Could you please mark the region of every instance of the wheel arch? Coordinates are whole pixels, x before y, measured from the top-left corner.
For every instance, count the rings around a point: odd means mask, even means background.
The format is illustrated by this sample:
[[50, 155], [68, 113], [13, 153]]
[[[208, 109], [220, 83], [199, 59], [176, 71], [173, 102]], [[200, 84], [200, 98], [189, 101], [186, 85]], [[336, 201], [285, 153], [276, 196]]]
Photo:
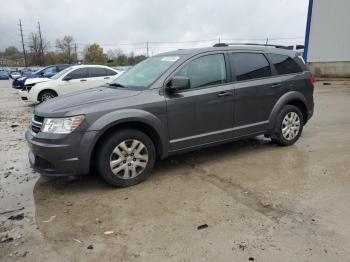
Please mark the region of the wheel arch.
[[[95, 122], [100, 122], [94, 124], [89, 128], [92, 130], [98, 131], [98, 135], [94, 140], [91, 147], [90, 159], [90, 167], [93, 162], [99, 147], [108, 136], [112, 133], [123, 128], [130, 128], [135, 129], [144, 133], [150, 137], [154, 144], [157, 153], [157, 157], [162, 158], [166, 157], [168, 153], [168, 146], [166, 142], [166, 138], [165, 131], [161, 124], [161, 121], [154, 116], [148, 112], [142, 112], [143, 116], [138, 112], [134, 112], [139, 110], [135, 110], [131, 111], [126, 111], [125, 114], [120, 112], [119, 117], [115, 116], [113, 121], [106, 120], [111, 118], [108, 115]], [[122, 117], [126, 115], [129, 117]], [[134, 115], [138, 113], [138, 116]]]
[[55, 93], [57, 97], [59, 94], [57, 93], [58, 92], [50, 88], [43, 88], [42, 90], [38, 91], [37, 97], [37, 101], [40, 101], [39, 98], [42, 93], [46, 91], [49, 91]]
[[275, 105], [270, 115], [269, 120], [269, 130], [273, 130], [274, 128], [275, 122], [277, 118], [278, 114], [283, 107], [283, 106], [288, 105], [293, 105], [299, 108], [303, 115], [304, 121], [304, 126], [308, 120], [308, 108], [306, 98], [299, 92], [295, 91], [284, 94], [281, 98], [280, 96], [280, 98]]

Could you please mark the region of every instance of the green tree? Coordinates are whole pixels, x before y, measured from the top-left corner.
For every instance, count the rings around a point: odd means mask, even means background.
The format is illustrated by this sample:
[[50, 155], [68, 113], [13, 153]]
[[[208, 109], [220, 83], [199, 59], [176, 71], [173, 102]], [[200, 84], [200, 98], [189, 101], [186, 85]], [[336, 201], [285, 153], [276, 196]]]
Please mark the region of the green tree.
[[89, 45], [86, 49], [85, 53], [84, 62], [87, 64], [106, 64], [108, 59], [107, 55], [103, 53], [103, 49], [97, 44], [96, 43]]

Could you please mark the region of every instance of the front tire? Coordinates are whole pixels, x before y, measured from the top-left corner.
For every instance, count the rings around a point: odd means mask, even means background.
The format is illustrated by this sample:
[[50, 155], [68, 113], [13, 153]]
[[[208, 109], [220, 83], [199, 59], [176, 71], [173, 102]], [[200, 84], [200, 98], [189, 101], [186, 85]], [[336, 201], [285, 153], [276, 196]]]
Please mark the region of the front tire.
[[271, 137], [272, 141], [276, 142], [282, 146], [288, 146], [294, 144], [298, 140], [301, 135], [303, 129], [304, 121], [303, 116], [299, 108], [293, 105], [287, 105], [282, 108], [279, 114], [276, 121], [275, 128], [274, 132]]
[[138, 184], [146, 179], [150, 176], [155, 162], [156, 156], [155, 146], [150, 138], [146, 134], [134, 129], [124, 129], [108, 136], [97, 150], [97, 170], [107, 183], [117, 187], [126, 187]]
[[51, 90], [44, 90], [40, 92], [38, 96], [38, 100], [41, 104], [43, 102], [51, 99], [58, 96], [57, 93]]

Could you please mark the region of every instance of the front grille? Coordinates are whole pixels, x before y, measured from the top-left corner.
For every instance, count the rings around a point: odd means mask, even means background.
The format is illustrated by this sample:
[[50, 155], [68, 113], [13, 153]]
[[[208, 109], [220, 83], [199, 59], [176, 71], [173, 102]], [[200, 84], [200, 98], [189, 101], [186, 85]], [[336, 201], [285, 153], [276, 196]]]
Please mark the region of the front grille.
[[31, 128], [34, 133], [36, 133], [40, 132], [44, 119], [45, 118], [35, 115], [34, 116], [32, 120], [31, 127]]

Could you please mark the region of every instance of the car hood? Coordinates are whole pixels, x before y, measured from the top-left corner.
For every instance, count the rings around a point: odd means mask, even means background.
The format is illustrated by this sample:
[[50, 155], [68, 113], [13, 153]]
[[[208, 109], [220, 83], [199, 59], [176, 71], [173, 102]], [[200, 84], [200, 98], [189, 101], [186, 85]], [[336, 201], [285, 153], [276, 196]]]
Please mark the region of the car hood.
[[101, 87], [93, 88], [82, 91], [76, 92], [61, 96], [55, 98], [46, 102], [44, 102], [35, 107], [34, 113], [41, 116], [46, 117], [60, 117], [64, 116], [74, 110], [81, 111], [79, 112], [84, 113], [84, 109], [87, 109], [97, 104], [101, 104], [113, 100], [117, 100], [124, 99], [130, 97], [135, 96], [141, 93], [143, 91], [137, 91], [128, 89], [112, 88], [103, 86]]
[[30, 78], [26, 79], [24, 84], [27, 85], [34, 84], [42, 82], [44, 82], [52, 80], [53, 79], [47, 78]]

